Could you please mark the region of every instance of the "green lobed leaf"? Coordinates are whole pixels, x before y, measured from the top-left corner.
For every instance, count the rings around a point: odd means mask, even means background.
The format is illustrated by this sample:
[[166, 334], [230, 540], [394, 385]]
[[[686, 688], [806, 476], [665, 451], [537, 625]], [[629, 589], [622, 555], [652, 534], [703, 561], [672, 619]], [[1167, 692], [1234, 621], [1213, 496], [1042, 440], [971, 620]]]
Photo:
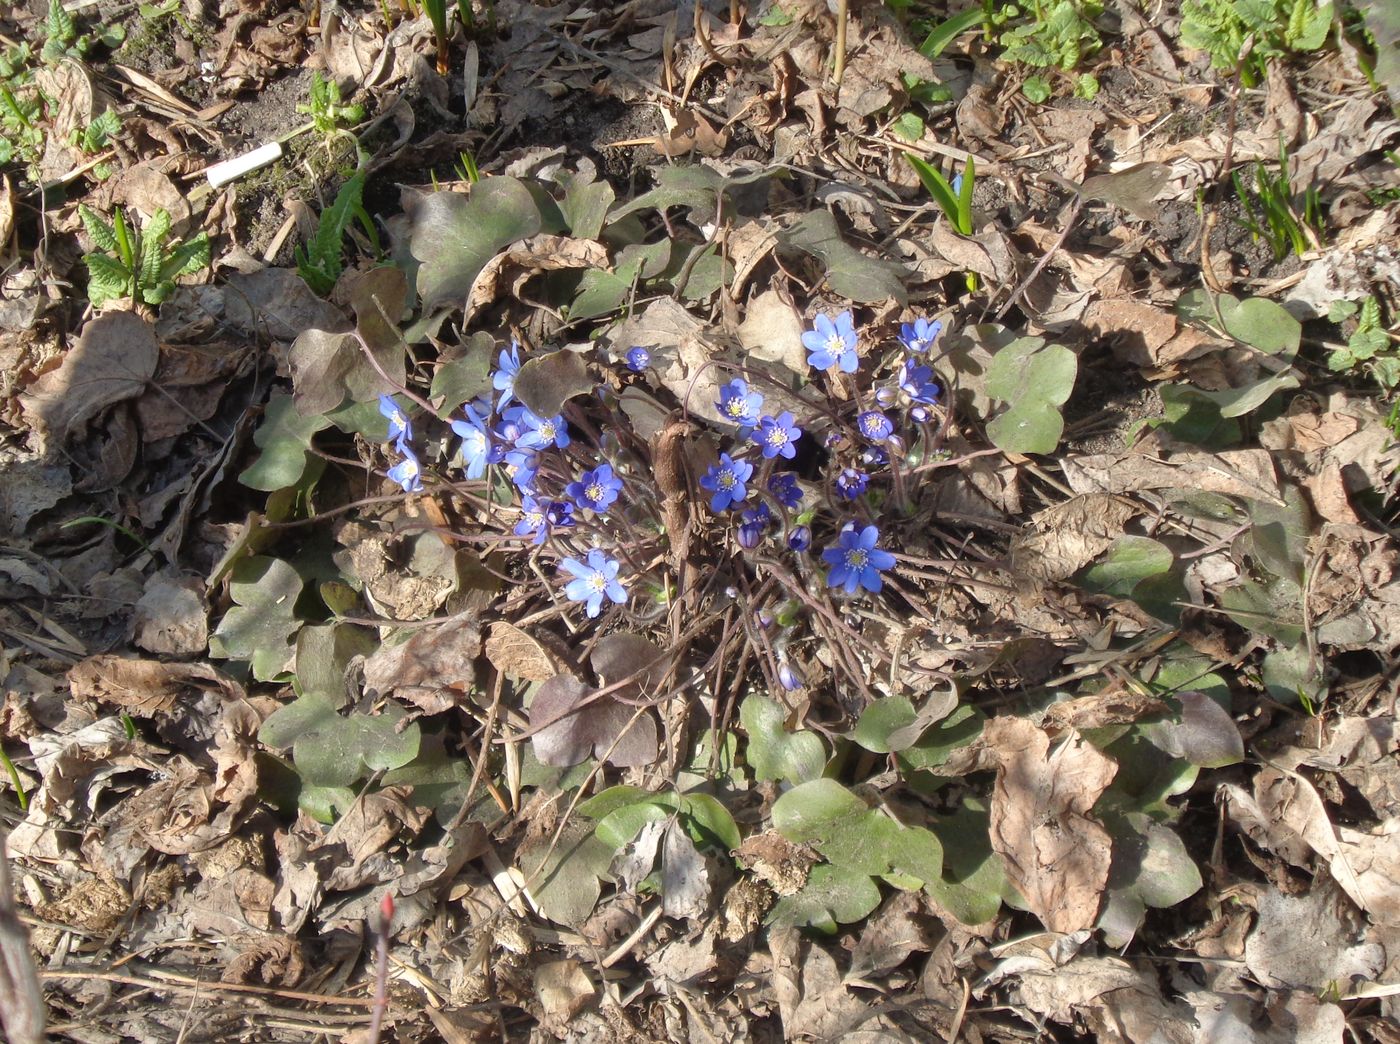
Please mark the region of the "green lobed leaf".
[[771, 925], [815, 928], [820, 931], [834, 934], [838, 925], [858, 921], [873, 912], [880, 902], [880, 890], [868, 875], [853, 873], [825, 863], [814, 866], [804, 887], [796, 894], [781, 898], [767, 916], [765, 923]]
[[585, 823], [570, 823], [555, 843], [550, 832], [522, 844], [517, 854], [517, 863], [527, 880], [530, 893], [543, 914], [551, 920], [571, 927], [579, 925], [589, 916], [601, 893], [599, 878], [607, 874], [616, 850], [598, 839]]
[[740, 720], [748, 736], [746, 758], [757, 780], [785, 780], [796, 782], [816, 779], [824, 769], [826, 762], [826, 749], [820, 737], [810, 732], [787, 733], [784, 727], [786, 713], [779, 703], [764, 697], [750, 695], [740, 708]]
[[337, 715], [302, 733], [293, 744], [293, 762], [303, 779], [318, 786], [349, 786], [375, 771], [395, 769], [408, 764], [418, 755], [421, 739], [421, 728], [416, 722], [403, 727], [407, 713], [399, 704], [389, 703], [380, 714], [353, 713], [347, 716]]
[[1088, 590], [1125, 599], [1132, 598], [1134, 588], [1144, 579], [1169, 571], [1174, 563], [1174, 556], [1167, 546], [1148, 537], [1125, 535], [1117, 539], [1099, 560], [1085, 569], [1080, 579], [1080, 584]]
[[891, 753], [893, 749], [889, 742], [890, 735], [912, 723], [916, 717], [916, 712], [911, 701], [907, 697], [894, 696], [875, 700], [864, 709], [851, 735], [852, 739], [862, 747], [876, 753]]
[[250, 661], [254, 677], [261, 681], [270, 680], [288, 665], [294, 652], [287, 640], [302, 626], [294, 612], [295, 603], [302, 590], [302, 578], [290, 564], [280, 559], [257, 556], [238, 561], [229, 573], [229, 592], [235, 605], [227, 611], [210, 639], [209, 648], [211, 657]]
[[535, 198], [525, 184], [514, 177], [490, 177], [475, 184], [469, 195], [453, 192], [435, 192], [423, 199], [412, 216], [408, 242], [412, 256], [419, 261], [417, 289], [425, 313], [443, 304], [458, 305], [464, 301], [474, 281], [491, 258], [509, 244], [540, 232], [543, 218]]
[[263, 422], [254, 435], [254, 443], [264, 451], [259, 458], [239, 475], [239, 481], [248, 488], [269, 492], [293, 486], [300, 482], [312, 457], [309, 451], [313, 435], [329, 425], [329, 420], [322, 415], [303, 416], [296, 408], [292, 396], [274, 391], [265, 410]]
[[843, 240], [834, 216], [826, 209], [806, 213], [779, 237], [783, 243], [818, 257], [826, 265], [826, 279], [834, 293], [857, 303], [876, 303], [891, 299], [902, 305], [907, 303], [907, 293], [901, 279], [903, 268], [888, 261], [869, 257]]
[[492, 393], [492, 372], [495, 361], [495, 339], [483, 330], [472, 334], [458, 354], [441, 362], [433, 376], [430, 388], [430, 395], [444, 413], [450, 413], [479, 395]]
[[996, 352], [987, 370], [986, 389], [989, 395], [1008, 404], [1008, 408], [988, 423], [987, 431], [994, 444], [1007, 453], [1050, 453], [1057, 447], [1063, 428], [1063, 420], [1058, 408], [1069, 398], [1077, 375], [1077, 357], [1066, 347], [1046, 343], [1041, 337], [1023, 337]]
[[864, 817], [868, 811], [865, 802], [835, 780], [819, 778], [802, 783], [781, 795], [773, 804], [772, 819], [774, 828], [786, 838], [796, 843], [821, 843], [835, 836], [845, 821]]

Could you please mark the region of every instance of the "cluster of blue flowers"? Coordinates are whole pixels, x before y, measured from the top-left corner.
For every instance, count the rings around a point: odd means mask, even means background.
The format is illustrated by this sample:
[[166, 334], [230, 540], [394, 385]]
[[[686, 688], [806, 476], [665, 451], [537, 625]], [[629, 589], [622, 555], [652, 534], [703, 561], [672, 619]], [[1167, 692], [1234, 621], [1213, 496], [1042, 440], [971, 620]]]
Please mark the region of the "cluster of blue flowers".
[[[757, 496], [754, 485], [755, 463], [738, 455], [748, 444], [757, 449], [762, 461], [793, 460], [803, 433], [791, 412], [764, 413], [765, 398], [740, 377], [721, 385], [715, 407], [721, 418], [737, 426], [735, 447], [722, 455], [700, 480], [701, 487], [711, 494], [710, 507], [716, 514], [738, 510], [737, 540], [744, 548], [758, 547], [781, 513], [786, 546], [799, 554], [810, 549], [815, 509], [801, 510], [803, 493], [793, 472], [770, 472], [765, 483], [770, 499]], [[836, 505], [855, 502], [867, 494], [873, 473], [888, 466], [906, 450], [894, 412], [919, 425], [929, 420], [940, 393], [931, 368], [923, 362], [942, 329], [941, 322], [920, 318], [901, 327], [900, 340], [904, 349], [891, 382], [872, 390], [873, 406], [859, 412], [854, 420], [855, 440], [836, 430], [827, 436], [823, 445], [838, 456], [830, 487]], [[894, 556], [877, 546], [880, 533], [876, 524], [847, 521], [837, 535], [837, 543], [821, 552], [829, 566], [827, 585], [853, 595], [860, 588], [876, 593], [883, 588], [881, 573], [893, 567]], [[855, 375], [861, 370], [862, 356], [852, 313], [848, 310], [834, 316], [818, 315], [802, 339], [811, 367]], [[782, 510], [776, 515], [771, 502]]]
[[[564, 416], [539, 417], [515, 398], [514, 387], [522, 362], [518, 344], [501, 350], [492, 377], [493, 396], [484, 395], [462, 406], [462, 417], [449, 422], [459, 439], [464, 476], [479, 481], [495, 466], [507, 476], [521, 499], [513, 534], [538, 547], [554, 536], [577, 534], [563, 544], [559, 569], [569, 578], [562, 591], [569, 600], [582, 604], [588, 617], [598, 617], [606, 603], [624, 604], [629, 590], [618, 578], [622, 563], [596, 544], [609, 527], [598, 526], [623, 494], [623, 481], [606, 460], [574, 476], [568, 455], [545, 456], [572, 445]], [[821, 551], [828, 586], [852, 595], [862, 590], [879, 593], [896, 557], [879, 546], [880, 528], [869, 518], [872, 476], [899, 462], [905, 454], [904, 423], [927, 423], [940, 392], [926, 359], [942, 325], [923, 318], [901, 327], [902, 353], [888, 381], [869, 389], [849, 428], [837, 427], [822, 442], [832, 459], [828, 503], [837, 511], [835, 543]], [[715, 513], [737, 512], [736, 538], [742, 548], [756, 548], [777, 528], [787, 549], [800, 555], [810, 550], [820, 504], [810, 505], [796, 472], [779, 469], [796, 458], [806, 434], [791, 410], [765, 410], [765, 397], [737, 376], [721, 386], [714, 406], [722, 419], [733, 426], [733, 443], [698, 481]], [[862, 371], [862, 352], [851, 311], [833, 316], [819, 315], [802, 339], [813, 368], [852, 376]], [[421, 463], [411, 447], [412, 426], [404, 410], [388, 395], [379, 397], [379, 410], [388, 422], [388, 438], [399, 458], [387, 474], [408, 493], [422, 490]], [[622, 356], [627, 370], [641, 375], [651, 366], [651, 352], [636, 346]], [[797, 676], [784, 659], [783, 685]], [[842, 507], [867, 517], [841, 519]], [[569, 554], [579, 542], [587, 546], [579, 558]]]

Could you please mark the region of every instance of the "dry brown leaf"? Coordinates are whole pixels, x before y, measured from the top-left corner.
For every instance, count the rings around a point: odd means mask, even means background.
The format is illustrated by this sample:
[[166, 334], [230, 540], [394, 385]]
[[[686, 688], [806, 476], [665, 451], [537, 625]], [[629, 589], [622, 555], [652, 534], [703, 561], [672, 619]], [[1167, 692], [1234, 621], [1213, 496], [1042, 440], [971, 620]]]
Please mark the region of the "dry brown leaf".
[[207, 664], [181, 664], [129, 658], [107, 654], [87, 658], [69, 670], [68, 679], [74, 698], [92, 700], [122, 709], [133, 716], [147, 718], [173, 712], [182, 695], [192, 690], [216, 689], [228, 698], [242, 698], [242, 688]]
[[1074, 733], [1051, 751], [1049, 736], [1026, 720], [1000, 716], [987, 724], [983, 739], [998, 761], [997, 778], [990, 805], [990, 839], [1011, 880], [1033, 911], [1051, 931], [1068, 933], [1094, 926], [1110, 867], [1112, 840], [1105, 828], [1088, 814], [1117, 771], [1116, 764]]
[[491, 623], [484, 646], [485, 655], [494, 668], [509, 677], [536, 682], [545, 682], [556, 675], [561, 665], [556, 664], [544, 647], [527, 632], [504, 621]]
[[1017, 280], [1017, 252], [1006, 235], [997, 228], [990, 226], [970, 237], [959, 235], [945, 220], [935, 223], [928, 236], [928, 244], [943, 257], [962, 270], [977, 273], [998, 287], [1014, 285]]
[[384, 851], [402, 831], [415, 836], [431, 815], [430, 810], [409, 803], [412, 787], [392, 786], [360, 797], [319, 843], [313, 845], [311, 859], [322, 866], [334, 866], [323, 884], [329, 891], [347, 891], [390, 880], [399, 874], [399, 866]]
[[419, 630], [407, 641], [396, 645], [381, 645], [364, 664], [365, 688], [383, 694], [392, 693], [415, 704], [426, 714], [439, 714], [459, 704], [476, 683], [476, 660], [482, 650], [481, 633], [474, 619], [457, 618], [432, 627]]
[[1343, 896], [1323, 879], [1317, 880], [1309, 894], [1295, 898], [1270, 889], [1259, 900], [1255, 929], [1246, 941], [1244, 959], [1250, 971], [1260, 983], [1272, 988], [1303, 988], [1320, 991], [1350, 983], [1353, 976], [1373, 981], [1385, 963], [1385, 952], [1378, 944], [1359, 941], [1361, 935]]
[[596, 990], [582, 964], [578, 960], [567, 959], [539, 965], [535, 970], [533, 980], [535, 995], [542, 1009], [544, 1022], [563, 1030], [568, 1020], [582, 1009], [595, 996]]
[[804, 330], [800, 317], [790, 301], [776, 290], [768, 289], [749, 302], [744, 319], [738, 330], [739, 341], [749, 357], [778, 364], [799, 375], [807, 371], [806, 353], [800, 341]]
[[919, 892], [897, 892], [887, 900], [861, 931], [852, 954], [850, 967], [843, 981], [864, 980], [887, 973], [901, 964], [914, 952], [930, 950], [943, 932], [941, 925], [924, 911]]
[[1045, 710], [1043, 725], [1052, 728], [1082, 730], [1100, 728], [1113, 725], [1134, 723], [1150, 716], [1163, 713], [1167, 710], [1166, 704], [1155, 697], [1125, 690], [1119, 690], [1089, 695], [1055, 703]]
[[130, 311], [109, 311], [88, 322], [58, 368], [43, 375], [19, 398], [26, 414], [42, 429], [63, 440], [110, 405], [140, 395], [155, 372], [160, 349], [150, 323]]
[[1065, 457], [1063, 463], [1066, 480], [1075, 493], [1123, 493], [1142, 490], [1173, 488], [1194, 489], [1260, 500], [1282, 507], [1283, 503], [1271, 453], [1261, 449], [1241, 449], [1209, 453], [1193, 451], [1175, 453], [1159, 459], [1138, 451], [1116, 454], [1102, 454]]
[[1040, 512], [1032, 519], [1036, 531], [1016, 537], [1011, 546], [1011, 571], [1016, 575], [1041, 580], [1058, 580], [1070, 576], [1099, 555], [1123, 534], [1125, 524], [1139, 513], [1139, 508], [1124, 498], [1107, 494], [1090, 494], [1077, 497]]
[[470, 322], [474, 315], [506, 292], [518, 299], [525, 282], [543, 272], [570, 269], [609, 269], [610, 265], [606, 246], [596, 241], [542, 234], [531, 237], [492, 257], [482, 269], [473, 282], [467, 297], [463, 322]]
[[161, 573], [150, 577], [136, 606], [134, 620], [134, 643], [149, 652], [173, 657], [193, 657], [203, 652], [208, 642], [208, 608], [204, 596], [204, 584], [196, 577], [186, 577]]
[[242, 948], [238, 954], [226, 967], [221, 977], [222, 982], [291, 988], [297, 985], [305, 971], [305, 960], [301, 945], [296, 939], [286, 935], [267, 933], [242, 940]]

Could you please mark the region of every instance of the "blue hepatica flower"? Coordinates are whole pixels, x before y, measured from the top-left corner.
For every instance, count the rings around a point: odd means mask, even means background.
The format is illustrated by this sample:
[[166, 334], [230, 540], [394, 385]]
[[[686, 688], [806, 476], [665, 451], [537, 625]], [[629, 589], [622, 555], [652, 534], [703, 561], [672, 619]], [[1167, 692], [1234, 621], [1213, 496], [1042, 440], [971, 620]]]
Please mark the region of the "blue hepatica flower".
[[453, 432], [462, 438], [461, 451], [466, 478], [473, 480], [483, 478], [492, 450], [492, 441], [488, 433], [486, 420], [470, 402], [464, 406], [466, 420], [453, 420], [450, 425]]
[[520, 448], [531, 449], [543, 449], [552, 446], [562, 449], [571, 444], [566, 423], [561, 414], [550, 418], [541, 418], [522, 405], [508, 409], [509, 419], [520, 425], [520, 431], [515, 440], [515, 445]]
[[749, 431], [756, 425], [763, 406], [763, 395], [750, 391], [748, 385], [743, 379], [735, 378], [719, 388], [719, 398], [715, 405], [718, 412], [726, 420], [740, 425], [741, 429], [740, 437], [746, 437]]
[[547, 537], [548, 529], [545, 505], [529, 495], [522, 497], [521, 515], [513, 531], [516, 536], [533, 536], [533, 544], [542, 544]]
[[857, 337], [850, 310], [845, 310], [832, 319], [824, 315], [818, 315], [814, 321], [814, 329], [803, 333], [801, 340], [810, 353], [808, 361], [811, 366], [819, 370], [825, 370], [837, 364], [843, 373], [854, 373], [858, 370]]
[[900, 339], [905, 347], [910, 353], [923, 354], [929, 350], [941, 331], [942, 327], [942, 321], [929, 322], [927, 318], [921, 317], [912, 324], [901, 324]]
[[584, 473], [579, 480], [566, 486], [566, 492], [579, 508], [586, 508], [596, 513], [604, 513], [610, 505], [616, 501], [622, 488], [622, 481], [614, 476], [611, 466], [603, 463], [591, 471]]
[[832, 566], [827, 581], [829, 587], [843, 587], [847, 594], [854, 594], [859, 587], [876, 594], [883, 588], [880, 572], [892, 568], [896, 562], [893, 555], [877, 547], [879, 532], [876, 526], [870, 525], [857, 529], [854, 523], [848, 523], [841, 532], [836, 546], [823, 551], [823, 559]]
[[641, 372], [647, 368], [651, 360], [650, 352], [645, 347], [635, 346], [627, 352], [625, 358], [626, 364], [632, 372]]
[[788, 547], [792, 550], [800, 553], [808, 550], [811, 543], [811, 531], [807, 525], [798, 525], [789, 531], [787, 539]]
[[727, 454], [721, 454], [719, 463], [711, 466], [699, 480], [699, 486], [713, 493], [710, 508], [717, 513], [727, 510], [731, 505], [742, 502], [748, 497], [748, 490], [745, 484], [753, 473], [753, 465], [742, 459], [735, 461]]
[[793, 459], [796, 454], [794, 443], [802, 434], [802, 430], [795, 425], [793, 414], [784, 410], [778, 417], [764, 416], [749, 437], [761, 448], [764, 458], [772, 459], [780, 455], [787, 459]]
[[575, 523], [573, 516], [573, 505], [565, 502], [544, 499], [538, 500], [528, 494], [522, 497], [521, 516], [514, 529], [515, 536], [532, 536], [532, 543], [539, 545], [543, 543], [552, 529], [572, 527]]
[[380, 394], [378, 401], [379, 413], [388, 420], [388, 431], [386, 439], [394, 441], [397, 449], [401, 452], [405, 452], [409, 441], [412, 437], [411, 422], [392, 397], [386, 394]]
[[510, 347], [500, 351], [498, 358], [498, 369], [493, 373], [492, 380], [493, 388], [501, 392], [497, 405], [498, 410], [504, 408], [513, 398], [514, 383], [521, 365], [518, 342], [512, 340]]
[[417, 492], [423, 490], [423, 485], [421, 481], [421, 463], [409, 446], [405, 445], [400, 449], [405, 458], [389, 470], [387, 474], [390, 479], [400, 485], [404, 492]]
[[741, 524], [738, 531], [738, 541], [741, 547], [748, 549], [754, 548], [760, 543], [772, 520], [772, 516], [767, 504], [761, 503], [755, 508], [741, 512]]
[[857, 469], [848, 467], [842, 470], [835, 481], [835, 488], [842, 497], [853, 500], [864, 493], [869, 483], [869, 475]]
[[796, 509], [803, 499], [803, 492], [798, 486], [796, 476], [790, 472], [780, 472], [772, 475], [768, 482], [768, 491], [774, 495], [783, 507], [789, 510]]
[[523, 449], [512, 449], [505, 454], [502, 461], [504, 463], [506, 472], [515, 487], [523, 494], [533, 494], [535, 490], [534, 484], [538, 474], [539, 454], [533, 450]]
[[883, 413], [877, 410], [868, 410], [861, 413], [857, 419], [857, 426], [861, 435], [871, 442], [883, 442], [891, 437], [894, 431], [894, 426], [890, 419]]
[[782, 657], [779, 662], [778, 679], [783, 688], [789, 691], [793, 691], [802, 687], [804, 683], [800, 674], [790, 664], [786, 657]]
[[616, 560], [608, 558], [602, 550], [595, 548], [588, 552], [586, 563], [569, 557], [561, 561], [562, 568], [575, 578], [566, 585], [565, 594], [571, 600], [585, 603], [587, 615], [592, 619], [599, 615], [605, 597], [618, 604], [624, 603], [627, 598], [626, 588], [616, 579], [621, 564]]

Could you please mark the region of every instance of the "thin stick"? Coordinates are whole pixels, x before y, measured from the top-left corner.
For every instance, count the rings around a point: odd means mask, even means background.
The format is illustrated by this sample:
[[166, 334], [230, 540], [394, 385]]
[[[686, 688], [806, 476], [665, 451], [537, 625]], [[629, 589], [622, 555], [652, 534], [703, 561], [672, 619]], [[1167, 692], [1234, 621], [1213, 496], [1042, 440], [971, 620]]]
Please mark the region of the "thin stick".
[[842, 82], [846, 61], [848, 0], [839, 0], [838, 4], [835, 49], [835, 56], [833, 74], [833, 81], [839, 89]]
[[392, 924], [394, 906], [392, 894], [386, 892], [382, 901], [380, 910], [381, 921], [377, 935], [377, 966], [372, 1020], [369, 1032], [369, 1044], [379, 1044], [383, 1018], [387, 1007], [388, 942]]

